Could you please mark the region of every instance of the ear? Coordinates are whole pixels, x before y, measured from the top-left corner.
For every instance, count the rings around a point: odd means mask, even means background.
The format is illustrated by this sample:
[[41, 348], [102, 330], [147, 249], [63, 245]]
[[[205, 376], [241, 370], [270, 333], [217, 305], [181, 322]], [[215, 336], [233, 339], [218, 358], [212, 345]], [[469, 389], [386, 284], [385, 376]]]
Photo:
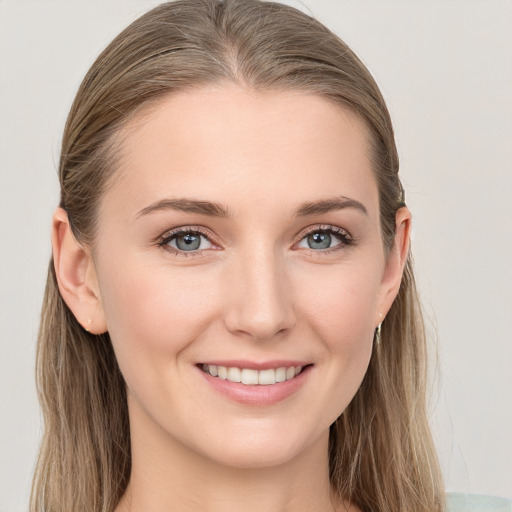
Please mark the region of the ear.
[[411, 223], [412, 217], [408, 207], [402, 207], [397, 211], [396, 216], [395, 234], [392, 246], [387, 258], [381, 284], [381, 298], [377, 314], [376, 325], [383, 321], [399, 291], [403, 273], [409, 252]]
[[77, 241], [72, 232], [66, 211], [59, 207], [54, 213], [52, 225], [52, 242], [54, 266], [60, 294], [80, 324], [88, 331], [94, 334], [103, 334], [107, 329], [93, 258], [90, 251]]

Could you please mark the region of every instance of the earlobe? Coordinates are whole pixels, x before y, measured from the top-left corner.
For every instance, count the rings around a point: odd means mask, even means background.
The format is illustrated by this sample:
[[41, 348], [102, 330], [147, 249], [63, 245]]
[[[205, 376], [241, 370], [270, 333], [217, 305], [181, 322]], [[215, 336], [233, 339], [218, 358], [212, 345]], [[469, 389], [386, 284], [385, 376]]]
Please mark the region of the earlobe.
[[382, 284], [382, 289], [383, 293], [378, 313], [385, 317], [397, 295], [400, 288], [402, 277], [409, 253], [411, 223], [412, 217], [408, 207], [402, 207], [397, 212], [395, 218], [396, 220], [394, 240], [386, 261]]
[[90, 251], [77, 241], [72, 232], [66, 211], [59, 207], [54, 213], [52, 225], [52, 244], [54, 265], [58, 286], [62, 297], [80, 324], [88, 331], [94, 334], [104, 333], [107, 329], [93, 260]]

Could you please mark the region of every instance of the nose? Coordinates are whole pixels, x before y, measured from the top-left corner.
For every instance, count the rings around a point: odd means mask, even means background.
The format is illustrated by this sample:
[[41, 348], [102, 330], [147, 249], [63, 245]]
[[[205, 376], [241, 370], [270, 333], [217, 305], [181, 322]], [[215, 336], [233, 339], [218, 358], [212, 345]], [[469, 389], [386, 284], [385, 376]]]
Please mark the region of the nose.
[[262, 248], [250, 254], [240, 255], [228, 271], [229, 275], [225, 281], [227, 297], [225, 315], [225, 325], [230, 332], [247, 336], [255, 340], [270, 340], [276, 335], [291, 330], [296, 323], [296, 318], [293, 308], [292, 291], [284, 263], [279, 259], [271, 248], [267, 249]]

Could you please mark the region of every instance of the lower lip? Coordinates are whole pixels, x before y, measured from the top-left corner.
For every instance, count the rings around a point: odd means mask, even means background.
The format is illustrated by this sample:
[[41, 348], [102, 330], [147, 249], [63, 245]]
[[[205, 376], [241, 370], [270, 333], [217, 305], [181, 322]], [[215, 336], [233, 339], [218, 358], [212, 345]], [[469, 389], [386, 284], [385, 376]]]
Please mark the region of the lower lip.
[[239, 403], [256, 406], [268, 406], [279, 402], [289, 397], [298, 391], [306, 381], [313, 365], [311, 365], [304, 368], [297, 376], [290, 380], [269, 385], [247, 385], [226, 380], [218, 377], [214, 377], [198, 368], [197, 369], [206, 381], [213, 389], [229, 399]]

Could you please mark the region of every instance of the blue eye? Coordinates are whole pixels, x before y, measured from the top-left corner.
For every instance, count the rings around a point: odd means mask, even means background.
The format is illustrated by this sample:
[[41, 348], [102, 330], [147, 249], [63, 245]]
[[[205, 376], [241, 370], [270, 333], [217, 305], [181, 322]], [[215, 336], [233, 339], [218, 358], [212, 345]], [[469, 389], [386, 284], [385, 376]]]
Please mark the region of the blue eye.
[[207, 236], [196, 230], [183, 230], [168, 234], [159, 244], [159, 245], [178, 253], [183, 253], [183, 255], [189, 255], [187, 253], [193, 253], [193, 252], [212, 248], [213, 246]]
[[322, 233], [319, 232], [308, 235], [306, 238], [309, 247], [313, 249], [326, 249], [330, 247], [333, 237], [328, 233]]
[[331, 227], [324, 228], [318, 228], [306, 234], [303, 239], [299, 242], [298, 247], [303, 248], [316, 250], [320, 251], [330, 249], [340, 248], [352, 244], [353, 240], [347, 232], [339, 228]]

